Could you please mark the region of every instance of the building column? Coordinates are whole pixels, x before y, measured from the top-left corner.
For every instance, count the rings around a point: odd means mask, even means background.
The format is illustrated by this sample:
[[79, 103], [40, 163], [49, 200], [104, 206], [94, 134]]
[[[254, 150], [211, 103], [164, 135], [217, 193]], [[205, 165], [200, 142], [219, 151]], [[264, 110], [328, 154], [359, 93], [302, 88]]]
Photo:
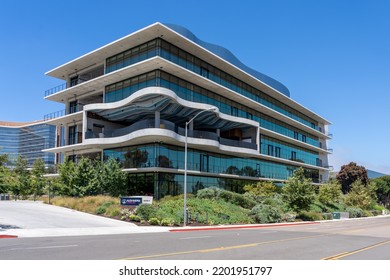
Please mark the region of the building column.
[[260, 154], [260, 148], [261, 150], [260, 143], [260, 127], [257, 127], [256, 136], [256, 141], [258, 153]]
[[87, 131], [87, 112], [83, 110], [83, 114], [82, 127], [82, 142], [86, 141], [85, 140], [85, 136]]
[[69, 145], [69, 128], [67, 124], [64, 124], [64, 140], [65, 146], [68, 145]]
[[155, 128], [160, 128], [160, 111], [155, 111]]

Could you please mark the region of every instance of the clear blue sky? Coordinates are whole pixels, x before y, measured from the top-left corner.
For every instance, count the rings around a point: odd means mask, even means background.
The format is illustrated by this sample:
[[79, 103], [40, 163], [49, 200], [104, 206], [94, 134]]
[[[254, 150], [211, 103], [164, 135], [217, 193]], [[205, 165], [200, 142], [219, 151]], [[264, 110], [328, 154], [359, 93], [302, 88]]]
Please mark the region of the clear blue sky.
[[0, 51], [1, 55], [0, 80], [1, 107], [0, 120], [17, 121], [28, 121], [42, 119], [43, 115], [62, 109], [61, 105], [43, 99], [44, 91], [63, 82], [43, 74], [49, 70], [112, 41], [155, 22], [179, 24], [189, 29], [202, 40], [221, 45], [229, 49], [245, 64], [278, 80], [288, 87], [292, 98], [332, 122], [330, 131], [335, 135], [329, 146], [335, 149], [330, 161], [336, 170], [343, 164], [353, 161], [370, 169], [390, 174], [390, 1], [381, 0], [369, 1], [326, 0], [266, 1], [262, 0], [220, 1], [203, 0], [189, 1], [135, 1], [67, 0], [19, 1], [2, 2], [0, 22]]

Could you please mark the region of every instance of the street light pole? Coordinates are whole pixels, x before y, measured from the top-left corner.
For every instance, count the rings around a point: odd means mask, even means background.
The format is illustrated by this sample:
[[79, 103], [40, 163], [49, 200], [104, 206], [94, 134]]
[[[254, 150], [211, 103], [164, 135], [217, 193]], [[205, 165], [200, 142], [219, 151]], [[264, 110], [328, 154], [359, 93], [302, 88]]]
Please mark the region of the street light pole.
[[188, 144], [187, 140], [188, 136], [188, 125], [197, 117], [202, 113], [208, 111], [214, 111], [218, 109], [214, 106], [203, 110], [198, 113], [187, 122], [185, 124], [185, 143], [184, 162], [184, 191], [183, 189], [184, 195], [184, 219], [183, 224], [184, 228], [186, 226], [187, 218], [187, 148]]

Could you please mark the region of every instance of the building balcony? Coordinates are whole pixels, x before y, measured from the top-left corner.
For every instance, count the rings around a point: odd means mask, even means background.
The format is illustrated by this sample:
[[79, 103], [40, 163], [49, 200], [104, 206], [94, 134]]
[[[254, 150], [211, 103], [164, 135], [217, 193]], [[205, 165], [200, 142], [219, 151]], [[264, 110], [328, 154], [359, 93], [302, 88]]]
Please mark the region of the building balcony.
[[55, 87], [52, 88], [45, 91], [45, 97], [49, 96], [66, 89], [83, 83], [98, 77], [104, 75], [104, 68], [105, 67], [101, 66], [100, 67], [93, 69], [82, 74], [77, 75], [72, 78], [71, 78], [69, 83], [64, 83]]
[[[97, 133], [90, 131], [86, 132], [85, 139], [99, 138], [107, 138], [118, 137], [126, 135], [131, 133], [135, 131], [147, 128], [155, 128], [155, 119], [149, 119], [147, 120], [139, 121], [127, 127], [122, 128], [113, 130], [106, 130], [102, 133]], [[188, 137], [202, 139], [213, 140], [218, 142], [222, 145], [244, 148], [250, 149], [257, 150], [257, 144], [241, 141], [224, 138], [220, 137], [217, 133], [206, 131], [192, 130], [188, 130]], [[160, 120], [160, 128], [169, 130], [174, 132], [182, 136], [185, 136], [185, 129], [174, 124], [174, 123], [164, 120]]]
[[45, 91], [45, 93], [44, 97], [46, 97], [61, 91], [66, 89], [67, 88], [67, 83], [62, 83], [64, 84], [59, 85]]
[[45, 121], [61, 117], [65, 116], [66, 112], [66, 110], [64, 109], [62, 110], [61, 110], [47, 114], [44, 115], [44, 121]]

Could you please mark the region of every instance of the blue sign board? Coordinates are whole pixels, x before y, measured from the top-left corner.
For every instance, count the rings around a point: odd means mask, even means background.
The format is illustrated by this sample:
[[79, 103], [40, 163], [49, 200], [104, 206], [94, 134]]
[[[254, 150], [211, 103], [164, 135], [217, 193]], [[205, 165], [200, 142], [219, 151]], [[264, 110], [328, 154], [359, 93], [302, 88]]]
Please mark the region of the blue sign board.
[[141, 204], [142, 204], [142, 198], [140, 197], [121, 197], [120, 200], [122, 206], [137, 206]]

